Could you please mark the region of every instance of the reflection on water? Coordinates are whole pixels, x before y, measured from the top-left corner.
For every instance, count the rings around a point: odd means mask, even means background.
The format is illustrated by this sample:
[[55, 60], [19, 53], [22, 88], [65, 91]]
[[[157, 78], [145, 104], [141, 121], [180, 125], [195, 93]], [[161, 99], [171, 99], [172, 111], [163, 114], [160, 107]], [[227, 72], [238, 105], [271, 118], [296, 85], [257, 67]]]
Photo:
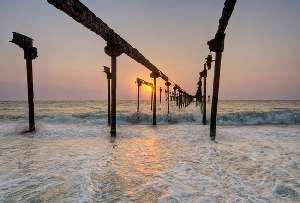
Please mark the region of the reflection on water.
[[211, 143], [208, 138], [208, 126], [195, 125], [157, 126], [118, 126], [118, 136], [114, 139], [109, 138], [108, 128], [72, 125], [68, 127], [46, 126], [33, 136], [19, 135], [0, 136], [0, 202], [60, 202], [72, 203], [77, 202], [142, 202], [181, 202], [185, 203], [198, 202], [300, 202], [300, 176], [299, 172], [300, 164], [299, 156], [300, 130], [299, 126], [282, 126], [218, 127], [218, 143]]
[[148, 182], [157, 174], [170, 166], [173, 152], [171, 146], [161, 140], [149, 130], [145, 132], [150, 134], [135, 137], [121, 138], [114, 140], [107, 138], [89, 137], [91, 138], [61, 138], [57, 139], [47, 138], [16, 137], [12, 138], [2, 138], [0, 146], [0, 181], [0, 202], [22, 202], [26, 201], [67, 202], [89, 202], [93, 201], [108, 202], [114, 202], [122, 200], [134, 200], [139, 201], [146, 200], [157, 199], [160, 194], [147, 194], [139, 192], [139, 186]]
[[147, 136], [145, 137], [131, 138], [119, 144], [117, 148], [114, 150], [112, 155], [113, 159], [112, 163], [114, 167], [122, 177], [126, 177], [129, 172], [136, 174], [137, 176], [141, 175], [147, 177], [151, 177], [152, 174], [163, 170], [168, 164], [166, 154], [169, 154], [170, 149], [166, 146], [161, 146], [163, 145], [157, 137], [151, 136]]
[[148, 182], [152, 179], [154, 175], [164, 170], [170, 166], [172, 158], [172, 147], [166, 143], [163, 143], [159, 138], [154, 135], [147, 135], [144, 137], [136, 137], [124, 140], [113, 150], [112, 157], [112, 167], [118, 177], [122, 180], [120, 183], [123, 188], [128, 188], [127, 195], [130, 197], [143, 202], [142, 200], [149, 201], [153, 201], [158, 198], [161, 194], [161, 192], [157, 191], [158, 192], [152, 191], [152, 193], [139, 192], [139, 186]]

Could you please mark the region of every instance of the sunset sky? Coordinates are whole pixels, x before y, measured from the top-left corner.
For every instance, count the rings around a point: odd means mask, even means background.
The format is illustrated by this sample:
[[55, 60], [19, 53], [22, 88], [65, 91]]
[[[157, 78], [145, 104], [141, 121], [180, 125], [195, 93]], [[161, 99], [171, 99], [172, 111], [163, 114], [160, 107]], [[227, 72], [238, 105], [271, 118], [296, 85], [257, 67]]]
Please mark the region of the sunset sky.
[[[12, 31], [19, 32], [33, 38], [39, 57], [33, 62], [35, 96], [35, 100], [88, 99], [106, 99], [106, 78], [101, 68], [104, 65], [110, 66], [110, 58], [104, 53], [105, 41], [44, 0], [8, 0], [0, 2], [0, 100], [23, 100], [27, 98], [25, 61], [23, 57], [23, 50], [8, 41], [12, 39]], [[222, 65], [220, 93], [222, 99], [300, 99], [300, 0], [238, 0], [236, 8], [228, 26]], [[209, 52], [206, 42], [212, 39], [217, 29], [218, 21], [222, 11], [224, 0], [81, 0], [91, 10], [165, 73], [191, 94], [195, 94], [199, 73], [203, 67], [204, 59]], [[149, 71], [126, 55], [122, 55], [118, 60], [118, 99], [136, 99], [136, 86], [134, 82], [137, 77], [150, 81]], [[208, 84], [210, 89], [212, 85], [212, 70], [209, 74]], [[164, 84], [159, 78], [159, 86]], [[142, 93], [145, 99], [147, 92]]]

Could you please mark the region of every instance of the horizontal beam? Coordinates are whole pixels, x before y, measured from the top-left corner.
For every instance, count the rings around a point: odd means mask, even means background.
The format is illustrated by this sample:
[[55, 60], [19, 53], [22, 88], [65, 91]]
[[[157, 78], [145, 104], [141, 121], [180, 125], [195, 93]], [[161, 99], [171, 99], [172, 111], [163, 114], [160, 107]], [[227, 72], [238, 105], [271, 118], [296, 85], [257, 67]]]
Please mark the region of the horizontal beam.
[[159, 72], [160, 76], [163, 80], [168, 81], [168, 77], [139, 52], [136, 48], [132, 47], [128, 42], [121, 37], [103, 21], [98, 17], [83, 4], [78, 0], [46, 0], [58, 9], [61, 10], [78, 22], [84, 26], [103, 38], [106, 42], [111, 44], [117, 46], [127, 55], [153, 72]]
[[226, 0], [224, 4], [224, 8], [223, 9], [221, 18], [219, 20], [219, 24], [218, 28], [217, 33], [224, 33], [227, 27], [228, 23], [228, 22], [232, 14], [237, 0]]
[[144, 84], [148, 86], [153, 87], [153, 83], [148, 82], [140, 78], [137, 78], [136, 82], [137, 80], [137, 83]]
[[9, 42], [11, 42], [18, 45], [20, 47], [24, 49], [33, 47], [33, 39], [29, 37], [19, 33], [15, 32], [13, 32], [13, 39]]

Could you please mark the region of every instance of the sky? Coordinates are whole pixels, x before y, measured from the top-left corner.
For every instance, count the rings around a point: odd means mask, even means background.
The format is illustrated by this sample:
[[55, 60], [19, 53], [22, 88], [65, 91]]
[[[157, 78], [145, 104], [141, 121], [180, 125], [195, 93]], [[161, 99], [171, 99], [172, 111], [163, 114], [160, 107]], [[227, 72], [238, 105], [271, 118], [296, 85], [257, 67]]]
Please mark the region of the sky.
[[[1, 0], [0, 8], [0, 100], [26, 100], [27, 96], [26, 75], [26, 68], [22, 50], [10, 42], [13, 30], [34, 38], [34, 45], [38, 50], [38, 58], [33, 61], [35, 100], [91, 100], [106, 99], [107, 79], [101, 68], [103, 65], [110, 66], [110, 58], [104, 53], [105, 41], [44, 0]], [[220, 99], [300, 99], [300, 0], [238, 0], [226, 32], [225, 47], [222, 64], [220, 88]], [[191, 94], [196, 92], [199, 73], [203, 68], [204, 59], [209, 52], [206, 42], [214, 37], [225, 0], [87, 0], [82, 0], [92, 11], [165, 73], [185, 90]], [[137, 76], [151, 82], [150, 71], [124, 54], [118, 57], [117, 74], [117, 93], [118, 99], [135, 99], [137, 95], [137, 88], [134, 82]], [[213, 68], [208, 74], [208, 95], [212, 94]], [[149, 99], [149, 92], [143, 88], [142, 98]], [[162, 79], [158, 79], [158, 86], [164, 87]]]

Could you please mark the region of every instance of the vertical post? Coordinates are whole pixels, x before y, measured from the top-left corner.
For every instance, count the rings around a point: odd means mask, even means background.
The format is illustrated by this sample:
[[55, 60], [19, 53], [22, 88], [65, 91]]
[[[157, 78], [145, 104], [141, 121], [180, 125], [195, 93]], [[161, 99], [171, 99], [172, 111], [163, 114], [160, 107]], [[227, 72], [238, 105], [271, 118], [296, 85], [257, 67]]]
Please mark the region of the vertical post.
[[156, 125], [156, 77], [154, 77], [153, 80], [154, 81], [153, 88], [154, 92], [153, 103], [153, 125]]
[[179, 108], [180, 100], [180, 94], [179, 89], [177, 89], [176, 94], [176, 104]]
[[153, 125], [156, 125], [157, 121], [156, 123], [156, 77], [157, 79], [160, 75], [160, 73], [155, 71], [156, 72], [152, 72], [150, 75], [151, 78], [153, 78]]
[[215, 69], [214, 73], [213, 90], [212, 102], [211, 115], [210, 130], [210, 134], [211, 140], [215, 140], [216, 134], [216, 122], [217, 110], [218, 100], [219, 88], [220, 74], [221, 68], [222, 52], [224, 51], [224, 47], [225, 31], [228, 24], [228, 22], [232, 14], [237, 0], [226, 0], [224, 4], [224, 8], [223, 9], [221, 18], [219, 20], [219, 24], [218, 29], [215, 35], [215, 38], [207, 42], [208, 45], [210, 50], [211, 51], [216, 53], [215, 60]]
[[117, 76], [117, 57], [121, 55], [123, 53], [121, 49], [117, 46], [113, 44], [109, 44], [109, 42], [105, 48], [105, 53], [109, 55], [111, 58], [111, 128], [110, 132], [112, 137], [115, 137], [116, 135], [116, 100]]
[[179, 104], [179, 108], [181, 108], [181, 91], [179, 89], [179, 95], [178, 99], [179, 103], [177, 104]]
[[181, 108], [185, 107], [184, 106], [184, 92], [182, 92], [181, 95]]
[[111, 94], [112, 98], [111, 105], [111, 136], [116, 136], [116, 90], [117, 86], [116, 82], [117, 78], [116, 77], [117, 60], [116, 56], [111, 56], [111, 66], [112, 82], [111, 87], [112, 85]]
[[187, 108], [188, 104], [188, 98], [186, 93], [185, 95], [185, 105]]
[[151, 112], [153, 109], [153, 85], [151, 88]]
[[183, 91], [179, 90], [179, 107], [181, 110], [182, 106], [182, 92]]
[[27, 74], [27, 81], [28, 93], [28, 97], [29, 115], [29, 131], [31, 132], [35, 131], [35, 126], [34, 109], [34, 98], [33, 85], [33, 81], [32, 64], [32, 59], [30, 58], [26, 58]]
[[28, 131], [31, 132], [35, 131], [35, 127], [34, 108], [34, 98], [33, 83], [32, 62], [33, 59], [37, 58], [37, 48], [33, 46], [33, 39], [30, 38], [24, 35], [14, 32], [13, 33], [13, 39], [9, 42], [11, 42], [17, 45], [23, 49], [24, 53], [24, 57], [26, 61], [27, 79], [28, 98], [29, 118], [29, 127]]
[[196, 98], [196, 106], [198, 106], [200, 102], [201, 108], [202, 111], [202, 77], [200, 76], [199, 80], [197, 84], [198, 84], [198, 88], [195, 96]]
[[161, 98], [162, 92], [162, 88], [160, 86], [160, 95], [159, 100], [161, 105]]
[[183, 107], [183, 100], [184, 102], [183, 98], [184, 100], [183, 96], [183, 92], [181, 90], [180, 103], [182, 109]]
[[170, 97], [170, 93], [169, 88], [171, 84], [168, 80], [165, 84], [167, 87], [167, 105], [168, 115], [170, 111], [169, 110]]
[[105, 74], [106, 72], [107, 80], [107, 102], [108, 100], [107, 109], [107, 120], [109, 126], [111, 123], [111, 83], [110, 85], [111, 75], [110, 68], [106, 66], [103, 66], [104, 70]]
[[179, 90], [179, 110], [181, 107], [181, 90]]
[[110, 110], [111, 106], [111, 88], [110, 79], [109, 78], [107, 79], [108, 85], [108, 93], [107, 97], [108, 101], [108, 124], [112, 123], [111, 122], [111, 108]]
[[167, 95], [167, 101], [168, 105], [167, 103], [167, 109], [169, 115], [169, 105], [170, 99], [169, 88], [169, 84], [167, 87], [168, 94]]
[[204, 77], [204, 82], [203, 89], [204, 87], [203, 92], [204, 92], [203, 97], [203, 124], [205, 125], [207, 124], [206, 117], [206, 83], [207, 73], [206, 64], [204, 64], [204, 74], [203, 79]]
[[222, 52], [216, 52], [215, 67], [214, 73], [213, 90], [212, 102], [211, 113], [210, 132], [210, 136], [212, 140], [215, 140], [216, 134], [216, 122], [217, 110], [218, 102], [219, 88], [220, 74], [221, 68]]
[[176, 87], [173, 87], [173, 102], [174, 100], [177, 107], [178, 104], [178, 95]]
[[[225, 33], [219, 32], [217, 32], [214, 39], [211, 40], [207, 43], [209, 47], [210, 51], [212, 51], [216, 53], [215, 58], [215, 68], [214, 72], [213, 91], [212, 99], [211, 112], [210, 132], [210, 137], [214, 142], [216, 135], [216, 126], [217, 108], [218, 104], [219, 86], [221, 67], [222, 53], [224, 49], [224, 45]], [[233, 0], [234, 4], [236, 3]]]
[[138, 82], [138, 91], [137, 102], [138, 100], [137, 105], [137, 112], [139, 112], [139, 108], [140, 98], [140, 86]]
[[180, 98], [179, 100], [180, 96], [179, 90], [177, 90], [176, 93], [176, 104], [178, 107], [179, 109], [180, 102]]

